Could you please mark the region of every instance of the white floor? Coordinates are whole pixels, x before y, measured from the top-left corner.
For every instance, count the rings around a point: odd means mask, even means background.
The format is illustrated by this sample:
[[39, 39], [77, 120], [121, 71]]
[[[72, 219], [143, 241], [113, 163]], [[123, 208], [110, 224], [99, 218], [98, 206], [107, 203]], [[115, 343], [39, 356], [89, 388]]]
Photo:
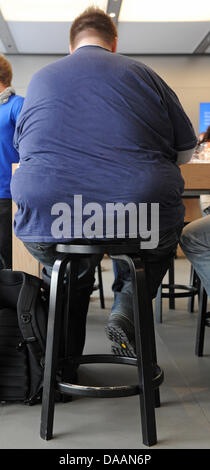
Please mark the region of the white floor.
[[[162, 406], [156, 410], [156, 417], [158, 437], [158, 443], [153, 449], [205, 449], [210, 447], [210, 329], [206, 330], [205, 345], [205, 355], [201, 358], [196, 357], [194, 352], [197, 321], [197, 302], [194, 314], [188, 314], [187, 309], [187, 299], [177, 299], [176, 304], [176, 310], [169, 312], [168, 303], [164, 298], [164, 314], [163, 323], [156, 325], [156, 334], [158, 357], [158, 363], [164, 369], [165, 379], [161, 387], [161, 400]], [[70, 403], [56, 405], [54, 428], [54, 438], [50, 441], [46, 442], [40, 439], [39, 435], [40, 419], [40, 405], [29, 407], [22, 404], [0, 404], [0, 421], [1, 425], [0, 442], [1, 449], [102, 449], [141, 449], [146, 447], [142, 444], [139, 405], [139, 396], [135, 397], [102, 399], [77, 397]], [[100, 352], [110, 353], [110, 344], [105, 335], [104, 330], [112, 302], [112, 295], [111, 286], [113, 278], [111, 260], [103, 259], [103, 279], [106, 301], [106, 311], [101, 310], [97, 291], [93, 294], [89, 309], [86, 348], [85, 352], [92, 353]], [[136, 382], [136, 368], [116, 365], [106, 366], [94, 365], [96, 366], [82, 366], [80, 374], [83, 383], [110, 384], [114, 381], [119, 384]], [[187, 284], [189, 280], [189, 263], [183, 259], [177, 259], [176, 264], [176, 282]]]

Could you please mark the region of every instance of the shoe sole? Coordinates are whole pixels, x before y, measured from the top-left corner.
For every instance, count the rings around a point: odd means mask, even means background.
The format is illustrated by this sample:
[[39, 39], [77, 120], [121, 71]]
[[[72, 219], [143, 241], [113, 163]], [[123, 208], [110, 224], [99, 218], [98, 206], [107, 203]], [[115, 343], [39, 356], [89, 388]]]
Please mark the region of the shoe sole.
[[120, 326], [108, 325], [105, 329], [108, 339], [113, 343], [112, 348], [112, 352], [116, 355], [127, 357], [137, 358], [136, 357], [136, 356], [134, 348], [130, 342], [126, 334], [122, 328]]

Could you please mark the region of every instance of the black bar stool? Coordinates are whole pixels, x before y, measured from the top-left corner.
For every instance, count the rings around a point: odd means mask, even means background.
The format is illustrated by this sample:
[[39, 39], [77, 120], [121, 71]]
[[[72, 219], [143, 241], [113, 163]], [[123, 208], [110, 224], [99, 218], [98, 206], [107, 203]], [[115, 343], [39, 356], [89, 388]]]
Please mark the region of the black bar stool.
[[104, 309], [105, 309], [105, 305], [104, 294], [103, 286], [102, 273], [101, 264], [100, 262], [97, 266], [98, 281], [99, 282], [95, 284], [93, 288], [94, 292], [95, 290], [99, 290], [100, 302], [101, 308]]
[[[188, 311], [193, 313], [194, 309], [194, 303], [195, 295], [199, 295], [200, 283], [198, 276], [194, 270], [192, 264], [191, 266], [190, 281], [190, 285], [183, 285], [175, 283], [174, 269], [174, 256], [171, 260], [170, 265], [168, 271], [168, 284], [162, 283], [160, 284], [155, 301], [155, 315], [157, 323], [162, 323], [162, 298], [169, 298], [169, 309], [175, 309], [175, 298], [183, 298], [188, 297]], [[184, 292], [176, 292], [177, 289]], [[162, 290], [164, 289], [168, 290], [165, 292]]]
[[[152, 304], [148, 291], [146, 275], [146, 264], [140, 256], [140, 242], [134, 245], [127, 242], [121, 242], [110, 244], [100, 241], [99, 243], [95, 242], [94, 245], [86, 244], [57, 244], [56, 249], [58, 257], [53, 267], [51, 282], [47, 339], [43, 390], [41, 424], [41, 437], [46, 440], [52, 439], [55, 398], [56, 389], [63, 394], [97, 397], [114, 397], [129, 396], [139, 394], [140, 398], [141, 423], [143, 439], [143, 443], [148, 446], [154, 445], [157, 441], [155, 413], [155, 407], [160, 406], [159, 387], [163, 381], [163, 372], [160, 368], [154, 378], [154, 366], [157, 362]], [[134, 320], [136, 347], [136, 358], [116, 356], [109, 354], [85, 355], [78, 357], [69, 357], [69, 334], [71, 322], [71, 303], [73, 298], [77, 279], [78, 259], [87, 255], [98, 254], [104, 255], [105, 253], [115, 259], [119, 259], [128, 263], [132, 275]], [[113, 363], [137, 366], [139, 382], [135, 385], [130, 385], [103, 387], [84, 386], [68, 383], [68, 372], [64, 365], [75, 364]], [[66, 333], [64, 357], [59, 359], [61, 322], [65, 313], [65, 329]], [[67, 298], [65, 302], [65, 311], [62, 307], [64, 296], [64, 277], [67, 272], [68, 280]], [[61, 381], [56, 380], [57, 369], [62, 366]]]
[[197, 274], [193, 267], [193, 265], [191, 265], [190, 278], [189, 285], [195, 288], [197, 292], [193, 295], [189, 297], [188, 302], [188, 312], [193, 314], [194, 310], [195, 295], [198, 295], [198, 302], [200, 298], [200, 293], [201, 283], [200, 279]]
[[210, 327], [210, 312], [207, 311], [207, 303], [208, 297], [206, 291], [202, 285], [201, 284], [200, 293], [199, 309], [198, 318], [196, 335], [196, 339], [195, 354], [200, 357], [203, 356], [205, 329], [206, 327]]

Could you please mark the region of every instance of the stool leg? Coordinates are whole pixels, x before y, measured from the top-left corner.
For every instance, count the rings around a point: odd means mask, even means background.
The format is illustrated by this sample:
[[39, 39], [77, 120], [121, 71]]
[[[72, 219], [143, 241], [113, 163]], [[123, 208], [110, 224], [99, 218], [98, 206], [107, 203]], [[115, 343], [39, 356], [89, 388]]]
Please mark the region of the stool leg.
[[169, 273], [169, 308], [171, 309], [175, 309], [175, 298], [173, 297], [174, 293], [174, 287], [170, 287], [170, 286], [174, 285], [175, 281], [174, 283], [174, 258], [172, 258], [170, 264], [168, 273]]
[[149, 306], [149, 302], [146, 282], [145, 265], [139, 258], [134, 259], [128, 258], [131, 271], [134, 296], [133, 297], [134, 323], [135, 327], [136, 351], [138, 367], [139, 380], [142, 390], [142, 394], [140, 394], [140, 404], [142, 427], [143, 443], [148, 446], [156, 444], [157, 440], [156, 429], [155, 412], [154, 393], [152, 379], [152, 364], [151, 341], [151, 326], [153, 319], [151, 315], [152, 310]]
[[160, 392], [159, 387], [154, 390], [155, 408], [159, 408], [161, 405], [160, 396]]
[[[150, 302], [149, 300], [148, 307], [150, 310], [150, 315], [151, 323], [150, 327], [151, 337], [151, 342], [152, 360], [153, 364], [156, 365], [157, 363], [156, 341], [155, 336], [154, 317], [153, 312], [153, 305], [151, 300]], [[154, 390], [155, 402], [155, 407], [158, 408], [161, 406], [160, 399], [160, 394], [159, 387]], [[146, 272], [146, 279], [148, 275], [147, 266], [147, 265], [145, 266]]]
[[162, 323], [162, 285], [161, 283], [158, 289], [157, 294], [155, 301], [155, 312], [156, 322], [158, 323]]
[[100, 299], [101, 308], [104, 309], [105, 309], [104, 293], [103, 288], [102, 274], [101, 269], [101, 264], [99, 263], [97, 267], [98, 273], [98, 280]]
[[[190, 279], [189, 284], [190, 286], [197, 287], [197, 279], [198, 279], [195, 271], [193, 267], [193, 265], [191, 265], [190, 275]], [[194, 311], [194, 307], [195, 295], [192, 295], [188, 300], [188, 311], [189, 313], [193, 313]]]
[[[64, 361], [64, 366], [62, 372], [62, 381], [67, 382], [72, 381], [71, 374], [71, 364], [66, 361], [70, 356], [70, 346], [71, 348], [70, 335], [71, 332], [70, 327], [72, 307], [74, 307], [75, 303], [76, 289], [77, 285], [78, 271], [78, 260], [74, 261], [72, 260], [68, 263], [66, 273], [67, 271], [67, 276], [68, 280], [66, 292], [65, 307], [64, 331], [64, 351], [63, 355]], [[68, 395], [63, 395], [63, 402], [70, 401], [68, 400], [72, 398]], [[73, 361], [72, 364], [73, 366]]]
[[[192, 264], [191, 263], [190, 277], [189, 284], [190, 286], [194, 286], [195, 284], [195, 271]], [[189, 296], [188, 303], [188, 311], [189, 313], [193, 313], [194, 311], [194, 296], [193, 294], [190, 298]]]
[[203, 356], [204, 339], [205, 331], [205, 321], [207, 306], [207, 294], [204, 288], [202, 287], [201, 286], [200, 292], [199, 309], [198, 320], [196, 336], [196, 344], [195, 353], [198, 357]]
[[[155, 366], [157, 363], [156, 343], [155, 337], [154, 320], [153, 315], [152, 302], [149, 302], [150, 313], [151, 323], [150, 327], [151, 339], [152, 361]], [[158, 408], [161, 406], [160, 399], [160, 394], [159, 387], [154, 390], [155, 403], [155, 407]]]
[[200, 278], [198, 276], [196, 272], [195, 271], [196, 282], [196, 286], [198, 290], [198, 303], [200, 302], [200, 298], [201, 284]]
[[64, 260], [56, 260], [53, 268], [51, 280], [50, 295], [49, 313], [47, 335], [47, 339], [45, 361], [45, 367], [43, 389], [41, 421], [41, 428], [40, 432], [41, 438], [48, 440], [52, 438], [54, 414], [54, 406], [55, 384], [59, 349], [59, 345], [61, 326], [61, 319], [63, 291], [63, 283], [66, 265], [68, 261], [66, 257]]

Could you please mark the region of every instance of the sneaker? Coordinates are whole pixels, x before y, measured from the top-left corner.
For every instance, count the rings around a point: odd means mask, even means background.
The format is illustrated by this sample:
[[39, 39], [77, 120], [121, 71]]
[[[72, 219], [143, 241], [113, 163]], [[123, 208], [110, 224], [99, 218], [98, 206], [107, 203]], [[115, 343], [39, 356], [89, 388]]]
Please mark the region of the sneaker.
[[[120, 318], [115, 316], [115, 319], [110, 317], [108, 321], [107, 326], [105, 329], [108, 339], [112, 341], [111, 349], [113, 354], [120, 356], [136, 358], [136, 353], [134, 335], [135, 335], [133, 326], [130, 322], [125, 319]], [[154, 363], [152, 365], [152, 374], [153, 378], [155, 378], [162, 374], [162, 371], [158, 364]]]
[[113, 354], [117, 355], [130, 357], [134, 358], [136, 357], [135, 346], [135, 337], [134, 326], [126, 319], [116, 315], [111, 315], [108, 321], [107, 326], [105, 329], [108, 339], [113, 343], [111, 347]]

